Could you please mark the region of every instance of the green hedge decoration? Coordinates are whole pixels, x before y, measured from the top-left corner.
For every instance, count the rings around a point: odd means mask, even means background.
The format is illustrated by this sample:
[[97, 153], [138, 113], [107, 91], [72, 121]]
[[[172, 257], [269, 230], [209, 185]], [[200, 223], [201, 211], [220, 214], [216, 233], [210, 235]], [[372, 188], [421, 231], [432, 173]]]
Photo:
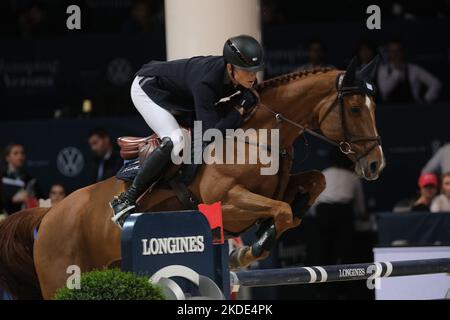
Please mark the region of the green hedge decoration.
[[165, 300], [165, 297], [160, 286], [149, 282], [149, 278], [144, 276], [139, 276], [133, 273], [128, 272], [124, 272], [119, 269], [109, 269], [105, 270], [96, 270], [89, 272], [83, 273], [80, 280], [81, 288], [79, 289], [60, 288], [56, 293], [54, 297], [55, 300]]

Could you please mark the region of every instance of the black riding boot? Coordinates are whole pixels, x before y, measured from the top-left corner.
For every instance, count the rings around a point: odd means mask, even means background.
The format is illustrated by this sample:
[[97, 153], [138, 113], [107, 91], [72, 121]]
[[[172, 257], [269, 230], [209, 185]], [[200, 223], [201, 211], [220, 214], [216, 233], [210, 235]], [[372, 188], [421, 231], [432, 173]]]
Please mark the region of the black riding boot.
[[110, 206], [114, 210], [112, 221], [122, 226], [125, 220], [134, 210], [136, 201], [160, 176], [166, 167], [171, 158], [171, 152], [173, 148], [172, 140], [168, 137], [164, 137], [159, 147], [155, 149], [145, 161], [140, 171], [139, 171], [132, 184], [128, 189], [110, 202]]

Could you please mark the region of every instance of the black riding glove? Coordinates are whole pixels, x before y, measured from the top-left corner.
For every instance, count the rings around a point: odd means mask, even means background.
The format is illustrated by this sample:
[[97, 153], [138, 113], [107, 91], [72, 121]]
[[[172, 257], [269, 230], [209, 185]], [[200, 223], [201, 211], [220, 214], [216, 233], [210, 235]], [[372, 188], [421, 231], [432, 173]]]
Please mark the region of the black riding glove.
[[239, 96], [239, 105], [243, 107], [244, 108], [244, 112], [246, 112], [250, 110], [255, 106], [258, 101], [258, 100], [254, 93], [250, 90], [244, 87], [240, 87], [241, 94]]

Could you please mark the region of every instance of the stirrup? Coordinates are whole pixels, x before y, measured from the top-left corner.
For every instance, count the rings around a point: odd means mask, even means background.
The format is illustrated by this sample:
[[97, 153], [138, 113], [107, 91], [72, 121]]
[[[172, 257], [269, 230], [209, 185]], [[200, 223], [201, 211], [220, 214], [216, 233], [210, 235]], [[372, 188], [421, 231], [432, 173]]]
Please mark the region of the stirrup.
[[122, 228], [123, 222], [124, 224], [124, 218], [122, 222], [121, 219], [136, 207], [135, 205], [131, 204], [127, 206], [117, 213], [115, 213], [114, 208], [114, 203], [115, 205], [119, 205], [121, 204], [116, 202], [120, 201], [120, 196], [118, 197], [114, 197], [114, 198], [109, 204], [111, 208], [113, 211], [111, 220]]
[[113, 217], [111, 219], [113, 222], [119, 224], [121, 226], [123, 225], [119, 222], [117, 221], [120, 219], [127, 213], [135, 208], [135, 205], [132, 205], [125, 208], [116, 214], [113, 213]]

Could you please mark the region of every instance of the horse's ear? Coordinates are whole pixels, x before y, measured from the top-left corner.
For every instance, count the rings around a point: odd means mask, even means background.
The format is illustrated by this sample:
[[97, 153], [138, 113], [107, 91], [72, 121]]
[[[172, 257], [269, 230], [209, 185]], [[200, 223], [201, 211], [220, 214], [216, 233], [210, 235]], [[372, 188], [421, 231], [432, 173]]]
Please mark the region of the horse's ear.
[[343, 84], [347, 86], [351, 86], [354, 83], [356, 75], [356, 72], [358, 64], [358, 60], [356, 56], [352, 58], [346, 70], [345, 76], [344, 77]]
[[363, 68], [359, 71], [358, 76], [358, 77], [362, 79], [366, 79], [373, 80], [375, 77], [375, 73], [377, 68], [380, 61], [380, 56], [379, 54], [374, 58]]

